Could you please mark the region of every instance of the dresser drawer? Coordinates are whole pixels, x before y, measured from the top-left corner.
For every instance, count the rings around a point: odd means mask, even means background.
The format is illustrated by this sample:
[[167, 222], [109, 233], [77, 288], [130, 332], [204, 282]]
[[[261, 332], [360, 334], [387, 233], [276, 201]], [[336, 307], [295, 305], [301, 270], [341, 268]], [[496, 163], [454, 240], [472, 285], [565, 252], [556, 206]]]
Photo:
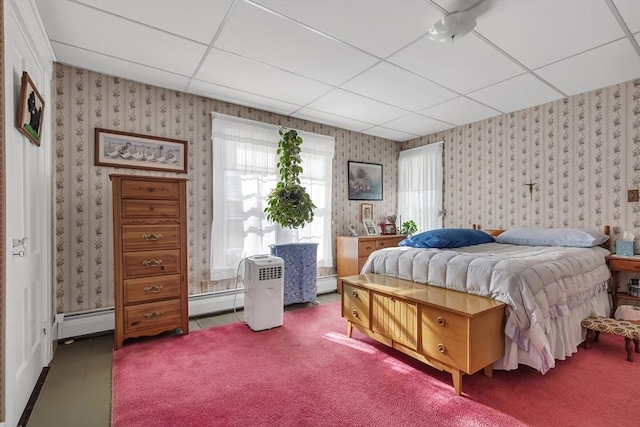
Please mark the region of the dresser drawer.
[[367, 257], [373, 252], [377, 249], [376, 241], [374, 240], [369, 240], [365, 241], [359, 242], [359, 246], [358, 251], [360, 257]]
[[640, 262], [633, 260], [629, 260], [609, 258], [608, 261], [608, 265], [611, 270], [624, 271], [640, 271]]
[[466, 372], [468, 364], [467, 354], [468, 354], [466, 342], [464, 343], [445, 337], [441, 337], [443, 338], [436, 342], [426, 341], [422, 341], [422, 353], [426, 356], [432, 358], [450, 366]]
[[179, 182], [167, 182], [151, 180], [125, 180], [122, 180], [121, 192], [123, 199], [150, 199], [179, 200]]
[[359, 324], [369, 329], [369, 303], [370, 295], [369, 290], [362, 289], [343, 282], [342, 305], [342, 316], [346, 319], [354, 323]]
[[157, 200], [122, 200], [122, 215], [123, 219], [148, 218], [178, 218], [180, 210], [179, 202], [175, 201]]
[[422, 333], [423, 337], [438, 337], [442, 336], [453, 337], [461, 340], [466, 339], [468, 332], [468, 318], [464, 316], [444, 310], [431, 307], [423, 307], [421, 315], [422, 328]]
[[180, 249], [174, 250], [165, 250], [123, 253], [123, 263], [124, 277], [128, 278], [144, 276], [150, 276], [162, 274], [169, 274], [180, 273]]
[[398, 243], [404, 239], [402, 238], [394, 238], [392, 239], [388, 239], [380, 240], [376, 241], [376, 245], [377, 249], [380, 249], [390, 247], [394, 247], [398, 246]]
[[428, 356], [447, 364], [465, 370], [467, 365], [469, 326], [469, 318], [464, 316], [433, 307], [423, 307], [421, 313], [421, 327], [422, 349], [423, 353]]
[[122, 226], [123, 251], [127, 252], [130, 251], [144, 250], [165, 249], [179, 248], [180, 242], [179, 224], [173, 225], [126, 225]]
[[179, 299], [164, 301], [128, 306], [124, 308], [124, 314], [125, 332], [132, 332], [172, 324], [179, 325], [181, 320], [181, 304]]
[[181, 274], [139, 278], [135, 279], [128, 279], [124, 281], [124, 302], [126, 305], [135, 303], [148, 302], [164, 299], [176, 298], [180, 296]]

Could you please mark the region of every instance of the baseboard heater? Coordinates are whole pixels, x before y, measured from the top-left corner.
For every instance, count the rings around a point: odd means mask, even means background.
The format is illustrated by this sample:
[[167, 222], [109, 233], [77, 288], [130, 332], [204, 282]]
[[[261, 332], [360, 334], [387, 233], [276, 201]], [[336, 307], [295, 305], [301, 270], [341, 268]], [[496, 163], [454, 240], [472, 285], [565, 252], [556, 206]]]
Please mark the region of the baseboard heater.
[[[114, 307], [97, 310], [66, 314], [62, 313], [55, 316], [55, 323], [52, 328], [52, 339], [59, 340], [109, 331], [113, 330], [115, 324]], [[189, 316], [194, 317], [232, 310], [234, 306], [240, 308], [244, 306], [244, 290], [231, 290], [219, 292], [189, 296]], [[336, 292], [337, 288], [337, 276], [324, 276], [317, 279], [317, 294]]]

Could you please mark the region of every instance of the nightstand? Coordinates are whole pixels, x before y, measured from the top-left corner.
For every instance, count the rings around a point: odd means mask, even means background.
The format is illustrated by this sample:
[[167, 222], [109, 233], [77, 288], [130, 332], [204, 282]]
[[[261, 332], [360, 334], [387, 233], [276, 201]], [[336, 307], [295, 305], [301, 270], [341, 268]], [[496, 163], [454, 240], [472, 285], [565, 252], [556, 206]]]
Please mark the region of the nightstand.
[[626, 292], [617, 293], [617, 277], [619, 272], [631, 272], [640, 273], [640, 256], [628, 257], [614, 255], [610, 255], [607, 259], [608, 266], [612, 274], [612, 285], [611, 289], [612, 305], [612, 316], [616, 309], [618, 299], [630, 300], [638, 302], [640, 301], [640, 297], [635, 297]]

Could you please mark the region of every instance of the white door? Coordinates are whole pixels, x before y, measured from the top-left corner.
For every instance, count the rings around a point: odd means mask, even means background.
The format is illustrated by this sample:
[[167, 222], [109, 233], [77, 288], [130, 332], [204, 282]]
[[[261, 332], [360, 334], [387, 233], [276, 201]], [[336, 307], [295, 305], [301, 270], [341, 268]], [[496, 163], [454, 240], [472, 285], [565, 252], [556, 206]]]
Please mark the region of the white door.
[[[51, 342], [48, 335], [51, 315], [52, 286], [48, 282], [52, 279], [49, 270], [51, 263], [51, 195], [50, 137], [42, 140], [41, 147], [34, 145], [16, 128], [15, 124], [23, 70], [27, 71], [41, 94], [49, 90], [50, 83], [45, 81], [47, 73], [38, 64], [17, 23], [11, 7], [5, 9], [5, 119], [6, 139], [5, 143], [6, 199], [6, 310], [6, 421], [8, 426], [16, 425], [24, 409], [43, 367], [47, 365], [51, 357]], [[50, 125], [49, 114], [45, 112], [45, 121], [42, 131], [43, 135], [51, 131], [46, 128]]]

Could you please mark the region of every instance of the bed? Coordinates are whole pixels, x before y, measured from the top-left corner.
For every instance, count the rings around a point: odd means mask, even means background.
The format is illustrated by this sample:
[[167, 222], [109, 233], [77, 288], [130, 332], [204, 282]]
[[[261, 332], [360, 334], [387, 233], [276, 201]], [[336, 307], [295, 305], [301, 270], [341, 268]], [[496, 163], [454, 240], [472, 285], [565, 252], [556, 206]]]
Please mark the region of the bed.
[[[411, 281], [492, 298], [506, 303], [505, 342], [505, 356], [494, 364], [494, 369], [510, 370], [517, 369], [519, 364], [530, 366], [543, 374], [555, 367], [556, 360], [562, 360], [576, 352], [585, 335], [580, 322], [590, 315], [609, 316], [611, 306], [608, 290], [610, 274], [606, 261], [609, 251], [600, 245], [608, 236], [589, 232], [597, 237], [588, 243], [560, 240], [539, 240], [543, 234], [550, 230], [558, 235], [558, 230], [566, 237], [566, 229], [514, 229], [501, 234], [494, 241], [492, 236], [485, 242], [462, 245], [468, 241], [464, 238], [450, 247], [419, 247], [403, 246], [379, 250], [371, 254], [362, 269], [362, 273], [372, 273], [400, 278]], [[512, 240], [502, 235], [522, 236], [522, 230], [530, 239]], [[462, 229], [443, 229], [457, 232]]]

